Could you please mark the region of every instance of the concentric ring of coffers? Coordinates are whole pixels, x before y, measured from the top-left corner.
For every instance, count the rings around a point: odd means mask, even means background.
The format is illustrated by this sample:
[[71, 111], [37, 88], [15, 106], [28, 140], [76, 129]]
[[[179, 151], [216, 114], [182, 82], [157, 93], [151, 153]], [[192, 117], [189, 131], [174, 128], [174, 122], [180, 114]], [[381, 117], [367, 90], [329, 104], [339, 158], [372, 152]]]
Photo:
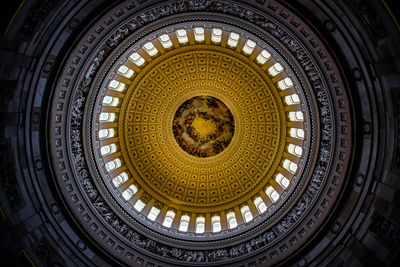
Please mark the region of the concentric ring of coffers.
[[[288, 65], [274, 50], [259, 39], [234, 27], [223, 24], [207, 27], [200, 23], [190, 25], [179, 25], [159, 31], [146, 40], [140, 42], [122, 56], [114, 66], [104, 84], [104, 88], [97, 100], [101, 107], [94, 120], [97, 130], [95, 140], [100, 145], [96, 153], [99, 157], [98, 163], [104, 174], [104, 179], [109, 189], [125, 207], [127, 212], [148, 221], [156, 222], [165, 230], [174, 229], [182, 233], [193, 232], [198, 235], [218, 233], [229, 228], [233, 232], [238, 226], [249, 224], [256, 217], [264, 217], [284, 201], [285, 192], [294, 184], [301, 171], [300, 161], [306, 156], [307, 120], [307, 109], [303, 102], [302, 88]], [[146, 82], [143, 78], [146, 67], [169, 53], [201, 46], [228, 51], [232, 55], [236, 53], [238, 58], [243, 57], [257, 68], [253, 75], [260, 71], [265, 77], [260, 80], [267, 80], [267, 86], [258, 91], [268, 93], [274, 92], [277, 97], [276, 104], [277, 114], [282, 111], [283, 117], [279, 119], [283, 126], [284, 138], [281, 142], [283, 148], [275, 168], [264, 170], [272, 172], [268, 177], [260, 175], [258, 183], [260, 188], [250, 193], [242, 192], [248, 198], [243, 197], [233, 206], [228, 206], [209, 212], [210, 206], [203, 210], [199, 209], [182, 208], [182, 200], [173, 195], [174, 191], [178, 192], [178, 186], [160, 194], [153, 188], [162, 188], [163, 179], [168, 175], [161, 175], [160, 183], [149, 185], [143, 182], [142, 174], [134, 170], [148, 167], [143, 160], [142, 166], [138, 166], [138, 158], [133, 158], [134, 168], [127, 165], [128, 158], [124, 158], [124, 146], [120, 139], [122, 132], [128, 128], [126, 124], [122, 127], [123, 121], [129, 120], [127, 112], [122, 117], [121, 106], [127, 101], [127, 94], [131, 93], [131, 98], [138, 93], [138, 85]], [[167, 135], [165, 143], [173, 141], [172, 124], [173, 115], [169, 122], [166, 118], [169, 113], [173, 114], [184, 101], [199, 94], [216, 91], [215, 84], [207, 88], [207, 84], [201, 84], [202, 79], [197, 79], [197, 84], [188, 85], [187, 90], [191, 92], [196, 85], [201, 89], [193, 95], [187, 94], [170, 109], [166, 106], [163, 114], [159, 115], [159, 109], [151, 116], [153, 107], [159, 99], [151, 94], [125, 105], [132, 109], [133, 102], [136, 109], [131, 115], [145, 115], [144, 109], [149, 108], [147, 121], [143, 124], [143, 116], [132, 125], [133, 129], [138, 126], [139, 131], [128, 137], [133, 140], [133, 146], [138, 154], [141, 146], [143, 154], [148, 154], [147, 161], [159, 163], [156, 175], [167, 169], [168, 157], [175, 166], [178, 162], [171, 155], [172, 149], [164, 155], [154, 153], [151, 159], [152, 146], [146, 151], [146, 145], [140, 146], [138, 142], [146, 142], [145, 135], [149, 144], [157, 144], [161, 134]], [[253, 113], [257, 115], [257, 106], [249, 99], [246, 109], [221, 89], [217, 96], [227, 100], [228, 106], [232, 111], [241, 131], [235, 132], [232, 142], [232, 147], [242, 139], [250, 139], [252, 134], [259, 132], [261, 137], [267, 131], [268, 123], [260, 124], [255, 121], [243, 122], [246, 118], [251, 120], [252, 116], [244, 116], [241, 111], [253, 108]], [[184, 202], [192, 202], [204, 200], [206, 204], [212, 201], [212, 194], [202, 198], [200, 185], [201, 167], [197, 172], [199, 176], [198, 180], [192, 179], [199, 188], [197, 198], [188, 195]], [[188, 162], [211, 167], [216, 161], [201, 161], [188, 157]], [[158, 95], [164, 94], [168, 97], [167, 91], [161, 91], [171, 82], [161, 78]], [[224, 153], [228, 156], [232, 151], [227, 150], [221, 153], [221, 168], [223, 168]], [[230, 166], [237, 164], [233, 157], [226, 157]], [[206, 187], [210, 193], [212, 179], [208, 179]], [[134, 142], [136, 135], [142, 134], [142, 140]], [[187, 192], [191, 186], [189, 178], [186, 187]], [[265, 140], [259, 140], [260, 148], [264, 145]], [[265, 119], [265, 113], [259, 113], [259, 117]], [[163, 155], [166, 162], [157, 160]], [[249, 161], [243, 164], [253, 164], [251, 156]], [[172, 199], [165, 199], [165, 195], [172, 195]], [[147, 131], [143, 132], [143, 126], [147, 126]], [[145, 104], [152, 101], [153, 106]], [[165, 129], [171, 129], [169, 135]], [[240, 169], [231, 169], [236, 173]], [[153, 175], [149, 173], [148, 180]], [[227, 178], [226, 183], [231, 183]], [[247, 172], [244, 168], [243, 174]]]

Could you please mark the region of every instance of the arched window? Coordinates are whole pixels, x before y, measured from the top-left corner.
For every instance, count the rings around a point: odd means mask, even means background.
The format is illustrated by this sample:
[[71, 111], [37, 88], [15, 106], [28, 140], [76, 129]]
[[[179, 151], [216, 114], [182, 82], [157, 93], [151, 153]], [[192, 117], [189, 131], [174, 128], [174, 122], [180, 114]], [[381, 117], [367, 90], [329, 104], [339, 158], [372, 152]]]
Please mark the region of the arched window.
[[100, 150], [102, 156], [110, 154], [115, 153], [117, 149], [116, 145], [113, 142], [113, 144], [102, 146]]
[[114, 107], [118, 105], [119, 101], [119, 98], [116, 97], [106, 96], [103, 99], [103, 104], [107, 106], [114, 106]]
[[264, 50], [257, 56], [257, 58], [256, 59], [258, 63], [262, 64], [262, 65], [266, 63], [267, 61], [271, 56], [271, 55], [268, 51]]
[[[130, 78], [133, 76], [134, 72], [133, 70], [124, 65], [123, 65], [119, 67], [118, 72], [121, 75], [129, 79]], [[117, 87], [116, 85], [112, 86], [112, 83], [116, 80], [112, 80], [110, 84], [110, 88], [118, 88]], [[123, 83], [124, 87], [122, 90], [116, 90], [118, 91], [123, 91], [124, 88], [125, 90], [125, 83], [124, 85]], [[113, 89], [115, 90], [117, 89]]]
[[[123, 172], [117, 176], [113, 179], [113, 184], [114, 182], [115, 187], [118, 187], [126, 181], [128, 180], [128, 176], [126, 172]], [[135, 192], [136, 194], [137, 189], [137, 187]]]
[[250, 55], [253, 51], [256, 46], [256, 43], [253, 41], [249, 39], [248, 39], [244, 46], [242, 50], [245, 54]]
[[289, 186], [290, 182], [286, 177], [279, 173], [278, 173], [275, 178], [275, 181], [284, 188], [286, 189]]
[[288, 147], [288, 152], [296, 156], [301, 156], [302, 154], [302, 148], [299, 146], [293, 144], [289, 144]]
[[157, 207], [152, 207], [147, 217], [149, 217], [147, 218], [153, 221], [156, 219], [160, 212], [160, 209], [156, 208]]
[[267, 210], [267, 206], [266, 205], [260, 196], [259, 196], [254, 199], [254, 203], [257, 208], [257, 209], [261, 215], [262, 212], [263, 213]]
[[173, 45], [168, 35], [169, 34], [164, 34], [162, 35], [158, 38], [161, 43], [165, 49], [167, 49], [173, 46]]
[[304, 139], [304, 130], [302, 129], [295, 128], [291, 128], [289, 132], [290, 136], [298, 139]]
[[195, 41], [199, 42], [203, 42], [205, 39], [204, 32], [204, 28], [200, 27], [196, 27], [195, 29], [194, 27], [194, 33]]
[[237, 46], [240, 36], [240, 35], [234, 32], [231, 32], [229, 37], [228, 40], [227, 45], [233, 48], [235, 48]]
[[100, 139], [107, 138], [109, 138], [114, 137], [115, 133], [115, 132], [113, 128], [108, 128], [110, 129], [103, 129], [99, 130], [98, 134]]
[[115, 169], [119, 168], [121, 165], [121, 161], [118, 157], [117, 159], [115, 159], [106, 163], [106, 165], [105, 165], [108, 172], [110, 172]]
[[231, 229], [237, 227], [237, 220], [234, 212], [232, 211], [227, 213], [227, 220], [229, 229]]
[[201, 216], [196, 218], [195, 232], [198, 233], [204, 233], [205, 227], [205, 218]]
[[[124, 83], [114, 80], [112, 80], [109, 84], [109, 88], [116, 91], [121, 92], [125, 89], [126, 85]], [[127, 66], [122, 66], [118, 69], [118, 73], [126, 77], [130, 76], [129, 78], [133, 75], [133, 71], [126, 67]], [[123, 73], [119, 70], [122, 70], [126, 72], [124, 73]], [[132, 75], [129, 74], [131, 74], [132, 72]]]
[[287, 159], [285, 159], [283, 163], [283, 167], [289, 171], [293, 173], [295, 173], [297, 169], [297, 164]]
[[148, 42], [143, 46], [146, 52], [151, 56], [155, 56], [158, 52], [157, 48], [156, 48], [152, 42]]
[[131, 54], [129, 58], [132, 62], [138, 66], [142, 66], [145, 62], [145, 58], [144, 60], [138, 53], [135, 53]]
[[272, 201], [272, 202], [276, 202], [279, 198], [279, 195], [272, 186], [268, 186], [265, 191], [267, 195]]
[[178, 39], [178, 42], [182, 44], [184, 44], [188, 42], [189, 41], [188, 38], [186, 30], [182, 29], [180, 29], [176, 31], [176, 35]]
[[282, 90], [288, 89], [289, 88], [293, 86], [293, 83], [291, 79], [287, 77], [282, 80], [278, 82], [278, 87]]
[[102, 112], [100, 115], [99, 120], [103, 122], [111, 122], [115, 121], [116, 117], [116, 114], [114, 113]]
[[298, 111], [294, 112], [289, 112], [289, 120], [292, 121], [303, 121], [304, 119], [303, 113], [301, 111]]
[[275, 76], [284, 70], [283, 69], [283, 68], [280, 63], [276, 63], [268, 69], [268, 73], [269, 72], [271, 76]]
[[285, 102], [289, 105], [294, 105], [300, 103], [300, 100], [298, 95], [296, 94], [290, 94], [292, 95], [285, 96]]
[[222, 39], [222, 30], [217, 28], [213, 28], [212, 32], [211, 41], [215, 43], [220, 43]]
[[211, 222], [212, 226], [212, 230], [213, 232], [217, 232], [221, 231], [221, 223], [220, 216], [216, 215], [212, 217]]
[[136, 186], [132, 184], [132, 185], [129, 186], [122, 194], [123, 198], [126, 200], [128, 200], [132, 198], [132, 197], [138, 190]]
[[140, 212], [145, 206], [145, 203], [140, 200], [139, 200], [135, 203], [134, 207], [136, 210]]
[[179, 231], [186, 232], [187, 232], [189, 224], [190, 218], [188, 215], [182, 215], [179, 228]]
[[170, 228], [172, 224], [175, 217], [175, 212], [171, 210], [168, 210], [166, 214], [164, 219], [163, 226]]
[[253, 218], [252, 214], [249, 208], [250, 207], [246, 205], [241, 208], [241, 212], [245, 222], [248, 222], [252, 220]]

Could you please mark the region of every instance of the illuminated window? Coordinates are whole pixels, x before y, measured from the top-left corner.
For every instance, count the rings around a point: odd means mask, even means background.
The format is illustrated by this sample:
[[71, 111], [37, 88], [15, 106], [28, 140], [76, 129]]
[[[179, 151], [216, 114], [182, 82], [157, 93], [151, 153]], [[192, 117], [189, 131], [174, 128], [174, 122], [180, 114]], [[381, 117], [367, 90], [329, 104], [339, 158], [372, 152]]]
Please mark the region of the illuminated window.
[[260, 196], [259, 196], [254, 199], [254, 203], [257, 208], [259, 212], [259, 213], [263, 213], [267, 210], [267, 206], [266, 205]]
[[159, 39], [164, 48], [167, 49], [173, 46], [173, 45], [168, 35], [169, 34], [164, 34], [160, 36]]
[[242, 50], [243, 50], [244, 53], [250, 55], [253, 51], [256, 46], [256, 43], [253, 41], [249, 39], [244, 46]]
[[102, 138], [107, 137], [108, 133], [108, 130], [107, 129], [103, 129], [98, 132], [99, 138]]
[[186, 30], [182, 29], [180, 29], [176, 31], [176, 33], [178, 40], [179, 43], [184, 44], [188, 42], [189, 41], [188, 38]]
[[291, 94], [293, 95], [285, 96], [285, 101], [288, 105], [292, 105], [300, 103], [300, 100], [298, 95], [296, 94]]
[[98, 134], [100, 139], [107, 138], [109, 138], [114, 137], [115, 133], [115, 132], [113, 128], [108, 128], [110, 129], [103, 129], [99, 130]]
[[156, 219], [160, 212], [160, 209], [156, 208], [157, 207], [152, 207], [147, 217], [149, 217], [147, 218], [153, 221]]
[[241, 208], [241, 212], [245, 222], [248, 222], [252, 220], [253, 218], [252, 214], [248, 206], [246, 205]]
[[[113, 184], [114, 182], [115, 187], [119, 187], [122, 184], [128, 180], [128, 176], [126, 172], [122, 172], [121, 174], [117, 176], [113, 179]], [[136, 186], [132, 185], [130, 186], [134, 186], [136, 189], [135, 194], [137, 190]]]
[[283, 163], [283, 167], [289, 171], [293, 173], [295, 173], [297, 169], [297, 164], [287, 159], [285, 159]]
[[217, 28], [213, 28], [211, 37], [211, 41], [215, 43], [220, 43], [222, 38], [222, 30]]
[[109, 172], [120, 167], [121, 165], [121, 161], [118, 157], [117, 159], [115, 159], [111, 161], [107, 162], [105, 166], [108, 172]]
[[268, 51], [264, 50], [257, 56], [257, 58], [256, 59], [258, 63], [263, 64], [265, 64], [267, 61], [271, 56], [271, 55]]
[[265, 191], [268, 197], [274, 202], [275, 202], [279, 199], [279, 195], [276, 191], [272, 186], [268, 186]]
[[102, 156], [110, 154], [115, 153], [117, 148], [115, 144], [109, 144], [111, 145], [106, 145], [101, 147], [100, 151]]
[[[124, 65], [123, 65], [119, 67], [118, 72], [121, 76], [122, 75], [127, 78], [131, 78], [133, 76], [134, 72], [133, 70], [129, 68]], [[110, 82], [110, 87], [112, 87], [111, 84]], [[112, 83], [114, 81], [113, 79]]]
[[119, 98], [116, 97], [106, 96], [103, 99], [103, 104], [109, 106], [117, 106], [119, 102]]
[[231, 212], [227, 213], [227, 217], [228, 227], [231, 229], [237, 227], [237, 222], [235, 214], [232, 210]]
[[[112, 80], [109, 84], [109, 88], [113, 90], [121, 92], [125, 89], [126, 85], [124, 83], [114, 80]], [[120, 69], [124, 67], [126, 68], [125, 66], [121, 66]], [[132, 71], [132, 75], [133, 75], [133, 71], [131, 70], [129, 71]], [[126, 75], [120, 74], [124, 76]], [[127, 72], [129, 72], [128, 70]], [[119, 70], [118, 71], [119, 73]]]
[[293, 86], [293, 83], [291, 79], [287, 77], [282, 80], [278, 82], [278, 87], [282, 90], [288, 89], [289, 88]]
[[216, 215], [217, 216], [213, 216], [211, 220], [212, 227], [212, 231], [214, 232], [218, 232], [221, 231], [221, 223], [220, 216]]
[[168, 210], [164, 219], [163, 226], [170, 228], [172, 224], [175, 217], [175, 212], [170, 210], [169, 211]]
[[302, 148], [296, 145], [290, 144], [288, 146], [288, 152], [292, 154], [297, 156], [301, 156], [302, 154]]
[[151, 56], [155, 56], [158, 52], [157, 48], [156, 48], [152, 42], [148, 42], [143, 46], [146, 52]]
[[287, 178], [282, 175], [283, 174], [278, 173], [275, 178], [275, 181], [284, 188], [286, 189], [289, 186], [290, 182]]
[[134, 53], [132, 54], [131, 54], [129, 58], [132, 62], [138, 66], [142, 66], [145, 62], [145, 61], [138, 53]]
[[271, 76], [275, 76], [284, 70], [283, 69], [283, 68], [280, 63], [276, 63], [268, 69], [268, 73], [269, 72]]
[[195, 232], [198, 233], [204, 233], [205, 227], [205, 218], [201, 216], [202, 217], [197, 217], [196, 220]]
[[289, 132], [290, 136], [298, 139], [304, 139], [304, 130], [302, 129], [295, 128], [291, 128]]
[[188, 215], [183, 215], [181, 218], [179, 229], [179, 231], [186, 232], [188, 229], [190, 218]]
[[140, 200], [139, 200], [135, 203], [134, 207], [136, 210], [140, 212], [145, 206], [145, 203]]
[[194, 33], [195, 41], [199, 42], [203, 42], [205, 40], [204, 33], [204, 29], [201, 27], [198, 27], [194, 28]]
[[122, 194], [123, 198], [126, 200], [127, 200], [131, 199], [134, 194], [138, 191], [137, 187], [134, 185], [130, 185]]
[[298, 111], [294, 112], [289, 112], [289, 120], [294, 121], [303, 121], [304, 117], [302, 112], [301, 111]]
[[117, 114], [113, 113], [102, 112], [100, 115], [99, 120], [105, 122], [111, 122], [115, 121], [116, 115]]
[[229, 37], [228, 40], [227, 45], [233, 48], [237, 46], [239, 38], [240, 38], [239, 34], [235, 33], [236, 32], [231, 32]]

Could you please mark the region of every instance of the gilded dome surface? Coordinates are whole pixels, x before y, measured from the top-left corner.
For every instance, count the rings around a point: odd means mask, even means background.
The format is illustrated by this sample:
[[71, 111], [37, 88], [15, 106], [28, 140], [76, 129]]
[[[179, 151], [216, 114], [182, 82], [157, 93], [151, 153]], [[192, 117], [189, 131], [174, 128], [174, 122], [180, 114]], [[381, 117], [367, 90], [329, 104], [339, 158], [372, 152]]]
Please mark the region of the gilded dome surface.
[[313, 122], [308, 117], [311, 99], [304, 93], [305, 85], [296, 66], [289, 62], [271, 46], [255, 35], [231, 25], [220, 23], [207, 27], [204, 21], [189, 25], [184, 23], [158, 29], [150, 40], [145, 38], [129, 42], [108, 65], [110, 69], [100, 87], [99, 94], [92, 94], [94, 104], [92, 126], [95, 132], [93, 146], [101, 181], [107, 189], [113, 201], [118, 201], [123, 209], [132, 219], [147, 223], [152, 221], [161, 226], [151, 228], [173, 236], [191, 236], [195, 238], [219, 239], [222, 231], [230, 231], [229, 235], [265, 221], [280, 207], [295, 189], [304, 169], [304, 163], [311, 160], [307, 154], [310, 149], [308, 139], [314, 129], [309, 127]]
[[[209, 49], [205, 46], [199, 45], [173, 50], [148, 63], [134, 79], [122, 101], [120, 125], [118, 132], [122, 134], [120, 143], [122, 155], [128, 155], [124, 159], [134, 180], [157, 200], [178, 209], [184, 208], [188, 211], [210, 212], [218, 209], [232, 207], [251, 191], [258, 190], [266, 185], [274, 173], [281, 159], [285, 143], [284, 137], [286, 133], [282, 102], [277, 90], [266, 74], [261, 72], [260, 67], [243, 55], [237, 54], [229, 49]], [[220, 99], [232, 113], [235, 124], [235, 132], [229, 145], [220, 153], [211, 157], [199, 157], [183, 151], [176, 139], [173, 130], [173, 122], [181, 105], [187, 101], [205, 95]], [[252, 165], [249, 160], [257, 163]]]

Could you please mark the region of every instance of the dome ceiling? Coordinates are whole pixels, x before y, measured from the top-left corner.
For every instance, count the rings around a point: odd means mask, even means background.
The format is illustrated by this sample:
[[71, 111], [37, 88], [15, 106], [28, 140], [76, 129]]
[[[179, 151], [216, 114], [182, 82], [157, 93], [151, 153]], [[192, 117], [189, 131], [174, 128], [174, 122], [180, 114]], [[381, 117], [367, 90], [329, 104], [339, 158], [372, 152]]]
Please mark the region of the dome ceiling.
[[[341, 74], [324, 46], [305, 24], [301, 28], [309, 34], [301, 34], [299, 28], [289, 27], [272, 16], [235, 3], [236, 9], [228, 9], [231, 13], [248, 10], [242, 18], [233, 20], [230, 13], [221, 17], [213, 14], [189, 15], [176, 13], [173, 19], [151, 22], [152, 17], [147, 15], [121, 16], [121, 22], [90, 49], [86, 65], [74, 75], [76, 82], [64, 97], [56, 97], [64, 90], [61, 80], [53, 99], [54, 103], [71, 98], [71, 104], [59, 111], [54, 105], [51, 114], [66, 113], [61, 118], [60, 132], [50, 133], [50, 138], [57, 140], [59, 134], [64, 153], [72, 157], [70, 177], [83, 194], [76, 200], [97, 214], [93, 219], [109, 226], [113, 236], [113, 242], [129, 242], [120, 245], [126, 250], [137, 247], [153, 251], [154, 257], [167, 255], [172, 262], [187, 261], [204, 261], [209, 258], [216, 262], [232, 261], [243, 254], [242, 248], [252, 253], [276, 243], [295, 249], [304, 235], [312, 235], [329, 211], [341, 188], [351, 153], [351, 119], [345, 87]], [[216, 126], [210, 124], [211, 113], [205, 112], [198, 98], [218, 99], [230, 114], [224, 116], [233, 119], [230, 142], [223, 150], [206, 157], [188, 153], [177, 140], [173, 127], [177, 112], [192, 114], [182, 122], [187, 129], [185, 142], [196, 137], [195, 131], [212, 132]], [[291, 230], [304, 222], [312, 224], [301, 232], [292, 232], [290, 240], [300, 240], [290, 243], [284, 236]], [[170, 4], [160, 3], [149, 8], [144, 15], [167, 7], [174, 14]], [[137, 21], [144, 16], [150, 25], [142, 28], [136, 34]], [[228, 7], [226, 2], [207, 7], [219, 12]], [[191, 100], [190, 107], [197, 112], [180, 111], [181, 106]], [[256, 25], [246, 20], [250, 13], [259, 19]], [[322, 57], [327, 68], [319, 68], [318, 62]], [[305, 41], [317, 44], [313, 46], [303, 46]], [[197, 250], [200, 241], [206, 249]], [[98, 229], [90, 228], [96, 238]], [[346, 145], [336, 142], [339, 137]], [[74, 61], [75, 54], [71, 53], [70, 60]]]
[[[303, 118], [308, 111], [304, 98], [300, 83], [289, 66], [278, 53], [254, 36], [250, 39], [245, 37], [246, 32], [228, 25], [216, 24], [207, 30], [207, 22], [180, 24], [157, 31], [152, 40], [146, 39], [138, 42], [140, 49], [128, 48], [114, 66], [114, 74], [104, 81], [93, 107], [101, 106], [94, 115], [92, 131], [100, 134], [94, 134], [95, 158], [103, 158], [97, 162], [101, 177], [113, 193], [122, 197], [127, 212], [133, 214], [138, 211], [154, 221], [160, 222], [171, 219], [166, 214], [173, 214], [174, 223], [166, 228], [179, 229], [179, 216], [189, 216], [189, 229], [197, 233], [198, 223], [190, 223], [199, 220], [204, 220], [203, 233], [219, 232], [223, 229], [234, 228], [260, 216], [269, 217], [263, 212], [275, 210], [284, 201], [286, 192], [293, 190], [291, 184], [296, 184], [303, 167], [297, 165], [304, 162], [303, 148], [307, 152], [304, 142], [311, 131], [309, 119]], [[197, 145], [203, 141], [205, 150]]]
[[[366, 195], [355, 193], [363, 183], [370, 165], [359, 163], [373, 152], [370, 140], [371, 121], [369, 109], [373, 100], [362, 96], [363, 85], [360, 68], [351, 67], [357, 57], [336, 27], [342, 27], [325, 18], [323, 23], [307, 18], [304, 12], [325, 10], [316, 4], [305, 5], [295, 2], [297, 9], [281, 1], [172, 1], [122, 1], [110, 4], [93, 1], [101, 12], [87, 21], [78, 34], [68, 37], [68, 43], [55, 53], [49, 40], [49, 54], [43, 55], [43, 70], [51, 56], [57, 54], [56, 66], [45, 75], [51, 76], [42, 92], [32, 92], [32, 103], [40, 103], [43, 120], [31, 130], [32, 153], [43, 155], [45, 172], [36, 168], [33, 173], [46, 176], [51, 186], [43, 186], [43, 191], [50, 190], [44, 201], [60, 204], [63, 208], [54, 215], [68, 214], [73, 230], [65, 230], [66, 224], [52, 222], [69, 240], [75, 231], [86, 238], [74, 241], [79, 253], [95, 255], [87, 264], [102, 265], [107, 261], [124, 265], [171, 266], [190, 266], [196, 264], [207, 266], [259, 266], [294, 263], [301, 257], [297, 253], [322, 240], [321, 234], [330, 239], [321, 245], [326, 250], [340, 234], [346, 217], [350, 221], [351, 211], [361, 208], [356, 205]], [[308, 256], [295, 263], [300, 266], [315, 258], [309, 250]], [[365, 121], [359, 120], [358, 106], [364, 110]], [[32, 139], [41, 139], [41, 149]], [[62, 35], [54, 43], [61, 43]], [[64, 28], [73, 29], [72, 23]]]

